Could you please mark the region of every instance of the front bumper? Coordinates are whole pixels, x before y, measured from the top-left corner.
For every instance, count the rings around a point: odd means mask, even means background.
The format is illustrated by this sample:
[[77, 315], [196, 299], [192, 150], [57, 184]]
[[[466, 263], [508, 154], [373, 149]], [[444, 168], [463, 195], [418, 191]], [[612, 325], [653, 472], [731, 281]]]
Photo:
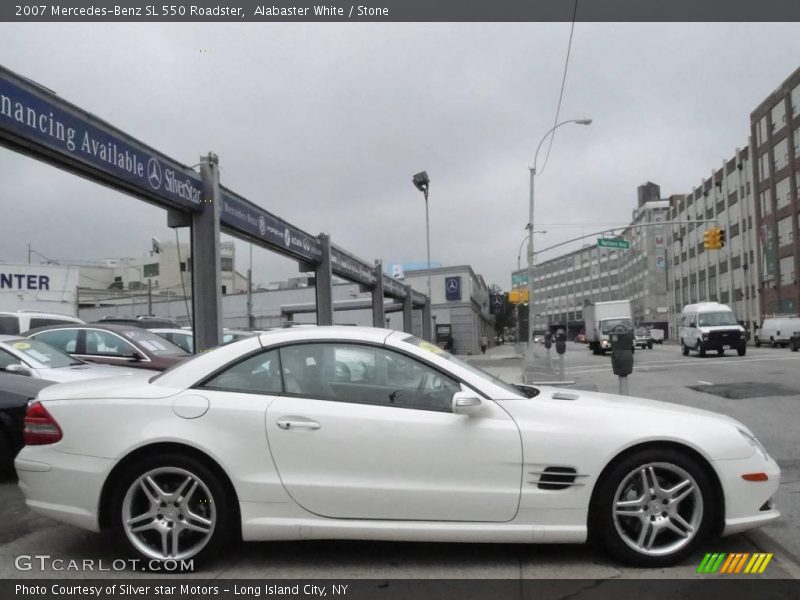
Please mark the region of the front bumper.
[[[752, 456], [746, 459], [713, 461], [714, 466], [719, 476], [725, 498], [725, 517], [722, 535], [729, 535], [764, 525], [779, 518], [781, 513], [773, 506], [772, 499], [779, 486], [781, 473], [778, 464], [770, 457], [765, 459], [759, 452], [755, 452]], [[767, 481], [748, 481], [742, 478], [745, 473], [766, 473], [768, 477]]]
[[94, 531], [100, 531], [98, 515], [99, 500], [103, 484], [114, 463], [113, 459], [108, 459], [57, 452], [52, 445], [25, 446], [17, 456], [14, 464], [19, 480], [19, 485], [25, 496], [27, 505], [36, 512], [60, 521]]

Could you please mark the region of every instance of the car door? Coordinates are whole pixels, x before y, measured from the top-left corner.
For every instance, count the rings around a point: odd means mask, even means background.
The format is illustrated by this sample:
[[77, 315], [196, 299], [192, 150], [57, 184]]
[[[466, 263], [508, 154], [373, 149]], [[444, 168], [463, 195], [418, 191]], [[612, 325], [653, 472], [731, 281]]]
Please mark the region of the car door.
[[285, 346], [280, 351], [285, 393], [270, 404], [266, 414], [266, 429], [272, 457], [286, 491], [303, 508], [318, 515], [336, 518], [497, 522], [513, 520], [519, 504], [522, 470], [521, 438], [516, 424], [500, 406], [484, 397], [481, 412], [471, 416], [453, 414], [451, 407], [452, 395], [463, 388], [458, 381], [420, 361], [381, 346], [352, 343], [315, 343]]

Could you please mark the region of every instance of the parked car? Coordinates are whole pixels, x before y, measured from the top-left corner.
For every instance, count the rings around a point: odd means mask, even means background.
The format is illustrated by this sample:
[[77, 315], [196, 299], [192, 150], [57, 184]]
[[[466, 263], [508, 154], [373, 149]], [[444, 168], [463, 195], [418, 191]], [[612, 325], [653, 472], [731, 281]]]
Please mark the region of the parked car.
[[57, 382], [62, 382], [129, 375], [139, 372], [137, 370], [121, 366], [102, 365], [83, 361], [47, 344], [43, 341], [16, 336], [0, 335], [0, 370], [9, 373]]
[[18, 335], [22, 332], [35, 328], [57, 324], [75, 323], [80, 324], [85, 323], [81, 319], [67, 315], [37, 311], [20, 310], [12, 312], [0, 311], [0, 334], [5, 335]]
[[14, 458], [23, 445], [23, 423], [29, 401], [36, 397], [37, 393], [46, 386], [53, 385], [51, 381], [26, 377], [4, 373], [0, 373], [0, 475], [4, 476], [13, 473], [13, 464]]
[[705, 356], [707, 350], [716, 350], [719, 355], [723, 355], [726, 347], [737, 351], [739, 356], [744, 356], [746, 352], [746, 340], [744, 328], [738, 323], [732, 310], [726, 305], [715, 302], [703, 302], [684, 306], [682, 313], [679, 326], [679, 337], [683, 355], [687, 357], [692, 349], [700, 356]]
[[[198, 565], [241, 535], [248, 540], [290, 540], [314, 538], [395, 540], [582, 543], [589, 536], [602, 541], [616, 559], [652, 568], [673, 564], [714, 543], [709, 538], [765, 525], [780, 517], [772, 499], [780, 484], [780, 469], [748, 428], [732, 418], [692, 407], [625, 396], [539, 386], [512, 386], [408, 333], [361, 327], [316, 327], [273, 331], [203, 353], [157, 376], [58, 384], [42, 390], [26, 412], [26, 444], [14, 462], [30, 509], [89, 530], [108, 529], [132, 553], [146, 560], [194, 559]], [[342, 381], [336, 363], [365, 364], [374, 370]]]
[[147, 329], [156, 328], [179, 328], [179, 324], [175, 321], [168, 318], [147, 315], [135, 317], [114, 317], [110, 316], [102, 318], [94, 323], [98, 324], [125, 325]]
[[135, 327], [116, 325], [86, 324], [82, 325], [57, 325], [26, 331], [23, 336], [42, 341], [82, 360], [100, 363], [161, 371], [188, 357], [188, 353], [158, 335], [147, 330]]
[[[161, 328], [148, 328], [149, 330], [174, 344], [189, 353], [194, 353], [193, 333], [191, 329]], [[249, 337], [257, 335], [257, 333], [252, 331], [223, 329], [223, 345]]]
[[634, 331], [634, 346], [637, 347], [652, 349], [653, 345], [653, 341], [650, 336], [650, 331], [646, 328], [636, 328]]
[[575, 343], [587, 344], [587, 338], [585, 333], [578, 333], [575, 338]]
[[655, 343], [662, 344], [665, 337], [665, 333], [663, 329], [655, 328], [650, 328], [649, 331], [651, 340]]
[[795, 331], [800, 331], [800, 318], [794, 317], [773, 317], [765, 319], [760, 328], [756, 331], [755, 340], [755, 344], [758, 348], [762, 344], [768, 344], [774, 348], [778, 346], [785, 347], [790, 344], [791, 337]]

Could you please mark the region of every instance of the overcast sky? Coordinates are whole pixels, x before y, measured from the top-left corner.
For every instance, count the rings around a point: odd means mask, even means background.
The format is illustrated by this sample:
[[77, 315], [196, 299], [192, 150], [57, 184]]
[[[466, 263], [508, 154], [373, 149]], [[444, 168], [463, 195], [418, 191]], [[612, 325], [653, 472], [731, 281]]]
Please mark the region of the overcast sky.
[[[176, 159], [193, 165], [206, 150], [219, 154], [223, 184], [310, 233], [328, 232], [335, 243], [370, 261], [425, 261], [424, 203], [410, 176], [423, 168], [430, 174], [431, 259], [447, 264], [469, 264], [489, 282], [508, 288], [528, 214], [528, 169], [539, 140], [553, 124], [570, 24], [250, 24], [235, 25], [0, 24], [0, 64], [36, 81]], [[536, 188], [536, 227], [549, 230], [536, 243], [547, 246], [609, 224], [626, 224], [636, 203], [636, 186], [649, 180], [660, 184], [663, 196], [687, 192], [748, 141], [750, 111], [800, 65], [800, 24], [594, 24], [578, 23], [575, 34], [561, 117], [595, 119], [591, 127], [562, 126]], [[148, 249], [150, 236], [175, 240], [162, 210], [0, 148], [0, 261], [24, 262], [27, 244], [48, 257], [86, 260], [139, 254]], [[254, 281], [264, 284], [298, 274], [295, 263], [258, 248], [254, 253]], [[247, 270], [247, 244], [238, 243], [237, 269]]]

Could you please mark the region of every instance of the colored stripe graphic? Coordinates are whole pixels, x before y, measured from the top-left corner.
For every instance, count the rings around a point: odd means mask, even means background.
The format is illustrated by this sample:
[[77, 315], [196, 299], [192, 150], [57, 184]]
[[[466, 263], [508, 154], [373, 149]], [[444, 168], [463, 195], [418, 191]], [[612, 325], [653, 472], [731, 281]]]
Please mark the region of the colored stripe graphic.
[[706, 553], [703, 559], [697, 569], [696, 573], [713, 574], [717, 573], [724, 574], [761, 574], [765, 572], [767, 566], [773, 557], [773, 553]]

